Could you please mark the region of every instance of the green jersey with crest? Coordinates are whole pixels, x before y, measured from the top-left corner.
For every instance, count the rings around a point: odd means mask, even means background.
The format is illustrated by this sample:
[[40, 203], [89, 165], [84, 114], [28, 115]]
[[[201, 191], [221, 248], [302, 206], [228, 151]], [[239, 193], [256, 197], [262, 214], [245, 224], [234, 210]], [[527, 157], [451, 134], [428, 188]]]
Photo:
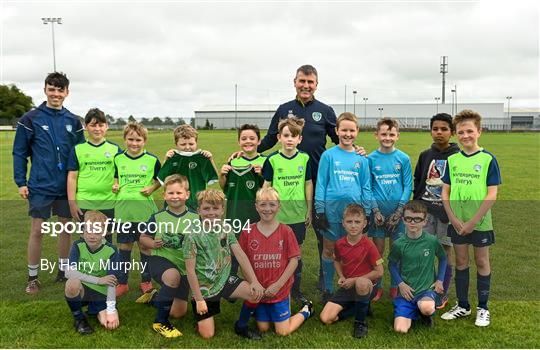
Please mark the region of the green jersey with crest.
[[416, 239], [412, 239], [406, 235], [404, 235], [393, 243], [389, 256], [389, 262], [397, 263], [399, 265], [400, 275], [405, 283], [415, 290], [413, 293], [415, 296], [433, 288], [432, 286], [436, 279], [435, 262], [435, 257], [440, 258], [445, 257], [445, 253], [436, 236], [422, 232], [421, 236]]
[[69, 158], [67, 167], [68, 171], [78, 171], [77, 181], [76, 198], [78, 206], [83, 209], [94, 210], [111, 209], [115, 207], [116, 194], [112, 192], [115, 171], [114, 162], [114, 157], [118, 154], [122, 152], [119, 146], [108, 141], [103, 141], [100, 145], [95, 145], [88, 141], [75, 146], [72, 151]]
[[231, 268], [231, 252], [230, 245], [237, 244], [237, 240], [233, 232], [224, 233], [225, 230], [202, 230], [199, 232], [193, 229], [186, 237], [183, 249], [184, 255], [184, 259], [196, 259], [195, 270], [200, 287], [201, 294], [205, 299], [210, 298], [219, 294], [225, 285], [230, 274]]
[[118, 179], [119, 185], [119, 190], [117, 196], [117, 203], [115, 209], [115, 219], [120, 219], [124, 222], [146, 222], [150, 216], [157, 211], [157, 207], [151, 195], [147, 196], [143, 195], [140, 191], [144, 188], [152, 185], [160, 169], [160, 163], [157, 157], [145, 151], [140, 155], [134, 158], [130, 156], [125, 152], [116, 156], [114, 160], [116, 172], [114, 177]]
[[165, 258], [177, 266], [182, 275], [186, 274], [185, 264], [183, 256], [183, 245], [185, 237], [191, 229], [193, 221], [199, 219], [199, 215], [188, 210], [180, 214], [176, 214], [166, 209], [164, 209], [152, 215], [147, 225], [148, 231], [144, 233], [155, 238], [156, 240], [160, 239], [164, 242], [161, 247], [152, 249], [152, 255], [156, 256], [160, 256]]
[[307, 214], [307, 206], [305, 189], [306, 181], [311, 180], [311, 163], [309, 157], [306, 153], [299, 151], [291, 157], [287, 157], [278, 151], [269, 155], [263, 167], [263, 176], [265, 181], [269, 181], [279, 194], [281, 206], [278, 215], [278, 220], [280, 223], [291, 224], [304, 222]]
[[194, 152], [183, 152], [175, 151], [175, 154], [165, 162], [158, 175], [158, 179], [162, 184], [168, 175], [179, 174], [187, 177], [189, 184], [190, 196], [186, 203], [189, 208], [193, 210], [197, 210], [197, 203], [196, 196], [198, 192], [205, 190], [207, 186], [217, 181], [218, 177], [215, 168], [210, 160], [201, 154], [201, 149]]
[[[255, 172], [251, 164], [246, 167], [240, 168], [234, 167], [228, 172], [224, 190], [227, 200], [227, 212], [226, 217], [232, 220], [237, 219], [241, 221], [243, 227], [248, 220], [252, 223], [259, 221], [259, 216], [255, 208], [255, 200], [257, 191], [261, 188], [264, 182], [263, 178]], [[236, 232], [237, 236], [241, 232]]]

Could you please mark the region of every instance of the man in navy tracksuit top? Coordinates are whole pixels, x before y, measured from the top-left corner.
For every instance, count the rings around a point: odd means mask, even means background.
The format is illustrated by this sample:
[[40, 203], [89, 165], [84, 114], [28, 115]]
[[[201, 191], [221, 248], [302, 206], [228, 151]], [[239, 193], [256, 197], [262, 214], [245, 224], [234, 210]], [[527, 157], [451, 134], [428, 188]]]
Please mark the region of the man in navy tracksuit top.
[[[307, 153], [310, 157], [312, 174], [311, 177], [315, 188], [319, 161], [326, 148], [326, 136], [328, 135], [336, 145], [339, 141], [335, 131], [336, 123], [336, 116], [334, 110], [329, 106], [315, 99], [314, 94], [317, 88], [318, 80], [318, 75], [316, 69], [310, 65], [304, 65], [297, 69], [294, 84], [297, 94], [295, 99], [279, 106], [271, 121], [267, 134], [263, 139], [258, 148], [259, 153], [271, 148], [277, 143], [278, 124], [280, 120], [293, 116], [305, 119], [305, 124], [302, 134], [302, 142], [298, 145], [298, 149]], [[315, 229], [318, 241], [319, 255], [319, 260], [322, 252], [322, 237], [317, 229]], [[291, 293], [294, 298], [298, 300], [304, 298], [299, 291], [292, 290]], [[319, 270], [319, 284], [322, 284], [322, 272]]]
[[[26, 292], [33, 295], [39, 291], [39, 283], [37, 277], [42, 245], [42, 223], [52, 215], [57, 215], [60, 222], [65, 224], [71, 217], [66, 195], [67, 165], [68, 156], [74, 146], [84, 141], [84, 131], [79, 117], [73, 114], [63, 107], [64, 100], [69, 94], [69, 81], [64, 74], [56, 72], [48, 75], [45, 81], [44, 91], [47, 98], [41, 105], [25, 114], [18, 123], [13, 146], [13, 159], [14, 179], [19, 189], [19, 195], [24, 199], [28, 199], [29, 205], [29, 214], [32, 218], [30, 234], [28, 244], [28, 272], [29, 276]], [[59, 267], [57, 281], [65, 280], [64, 273], [60, 270], [60, 266], [67, 261], [70, 247], [70, 236], [63, 231], [58, 237]], [[31, 167], [29, 176], [27, 180], [28, 157], [31, 161]]]

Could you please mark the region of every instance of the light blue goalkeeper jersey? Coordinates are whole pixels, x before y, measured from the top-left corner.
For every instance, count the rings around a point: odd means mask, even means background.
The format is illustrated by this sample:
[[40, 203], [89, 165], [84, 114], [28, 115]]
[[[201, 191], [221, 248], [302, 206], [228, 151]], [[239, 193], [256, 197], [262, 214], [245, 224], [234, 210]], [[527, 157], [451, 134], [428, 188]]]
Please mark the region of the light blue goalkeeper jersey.
[[399, 205], [403, 206], [408, 202], [411, 195], [413, 182], [412, 175], [411, 164], [409, 156], [400, 150], [396, 149], [390, 153], [383, 153], [377, 150], [368, 155], [371, 173], [371, 180], [373, 196], [380, 211], [385, 217], [392, 214], [396, 210]]
[[353, 151], [345, 151], [338, 146], [334, 146], [323, 153], [319, 164], [315, 194], [315, 209], [317, 213], [325, 213], [329, 222], [336, 223], [342, 222], [342, 215], [344, 210], [347, 205], [353, 203], [361, 205], [365, 210], [367, 215], [370, 214], [373, 198], [371, 190], [369, 162], [366, 157], [358, 155]]

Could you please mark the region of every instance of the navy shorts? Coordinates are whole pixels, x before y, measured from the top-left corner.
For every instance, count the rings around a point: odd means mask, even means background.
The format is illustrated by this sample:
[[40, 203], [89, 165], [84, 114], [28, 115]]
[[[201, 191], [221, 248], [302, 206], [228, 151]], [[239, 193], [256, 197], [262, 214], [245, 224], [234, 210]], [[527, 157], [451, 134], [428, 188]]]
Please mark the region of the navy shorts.
[[302, 244], [305, 239], [306, 231], [306, 227], [304, 222], [300, 223], [290, 224], [287, 224], [293, 231], [297, 240], [298, 245], [302, 245]]
[[417, 295], [412, 301], [408, 301], [400, 295], [393, 299], [394, 311], [394, 318], [398, 317], [402, 317], [414, 320], [418, 318], [420, 314], [417, 303], [423, 298], [427, 298], [431, 299], [436, 300], [436, 294], [433, 290], [429, 290]]
[[205, 299], [207, 305], [208, 311], [205, 315], [198, 315], [196, 307], [196, 301], [192, 299], [192, 308], [196, 321], [198, 322], [208, 318], [210, 318], [220, 313], [220, 304], [221, 298], [229, 298], [232, 294], [239, 286], [244, 280], [236, 276], [231, 275], [222, 289], [218, 294], [212, 297]]
[[449, 224], [448, 231], [448, 236], [450, 237], [452, 244], [462, 245], [467, 244], [473, 245], [475, 247], [482, 247], [489, 246], [495, 243], [495, 238], [493, 230], [487, 231], [474, 231], [467, 235], [458, 235], [453, 226]]
[[[339, 319], [343, 319], [345, 317], [342, 315], [347, 315], [351, 313], [346, 312], [351, 309], [354, 310], [356, 300], [358, 296], [356, 292], [356, 288], [354, 286], [348, 289], [339, 288], [334, 294], [329, 301], [330, 302], [340, 305], [344, 309], [340, 313]], [[373, 282], [373, 288], [369, 298], [371, 301], [377, 293], [378, 288], [377, 286], [377, 282]]]
[[189, 291], [190, 289], [188, 281], [187, 276], [181, 274], [177, 266], [167, 259], [163, 257], [159, 256], [153, 256], [153, 255], [149, 257], [149, 270], [152, 278], [159, 284], [163, 286], [162, 276], [165, 271], [169, 269], [174, 269], [178, 271], [180, 275], [180, 283], [177, 289], [177, 291], [174, 297], [181, 300], [186, 301], [188, 300]]
[[50, 196], [38, 194], [34, 194], [30, 191], [28, 198], [29, 208], [28, 215], [34, 218], [50, 219], [51, 215], [56, 215], [63, 218], [71, 218], [71, 215], [68, 201], [66, 196]]
[[101, 311], [106, 309], [106, 302], [107, 296], [100, 293], [89, 287], [83, 283], [82, 284], [84, 292], [83, 293], [82, 302], [83, 306], [88, 306], [88, 315], [97, 315]]
[[[141, 233], [138, 226], [139, 226], [139, 222], [130, 222], [131, 225], [128, 230], [126, 225], [126, 229], [118, 228], [119, 232], [117, 234], [117, 243], [132, 243], [138, 241]], [[129, 223], [125, 222], [121, 225], [125, 225]]]
[[288, 297], [281, 301], [274, 303], [259, 303], [256, 308], [254, 314], [256, 321], [263, 322], [281, 322], [285, 321], [289, 319], [291, 315], [290, 306], [290, 298]]

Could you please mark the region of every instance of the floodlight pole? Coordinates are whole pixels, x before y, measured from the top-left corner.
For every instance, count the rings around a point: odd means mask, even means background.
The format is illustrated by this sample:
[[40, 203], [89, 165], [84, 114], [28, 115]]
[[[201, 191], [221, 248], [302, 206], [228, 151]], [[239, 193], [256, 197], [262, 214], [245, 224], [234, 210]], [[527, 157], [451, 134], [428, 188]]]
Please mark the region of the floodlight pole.
[[512, 96], [506, 96], [507, 102], [507, 110], [508, 126], [508, 130], [511, 130], [511, 125], [510, 108], [510, 101], [512, 98]]
[[357, 91], [355, 90], [353, 90], [353, 114], [356, 115], [356, 97]]
[[62, 18], [42, 18], [43, 24], [46, 25], [49, 23], [51, 24], [52, 37], [53, 55], [53, 67], [55, 73], [56, 71], [56, 67], [55, 48], [55, 40], [54, 25], [55, 23], [60, 24], [62, 24]]
[[364, 111], [365, 125], [367, 129], [367, 104], [366, 104], [368, 99], [367, 97], [363, 97], [364, 105]]
[[440, 63], [440, 72], [442, 75], [442, 104], [445, 104], [445, 76], [447, 72], [448, 74], [448, 64], [447, 62], [448, 56], [441, 56]]
[[439, 102], [438, 101], [442, 98], [438, 97], [433, 98], [435, 99], [436, 105], [436, 114], [438, 114], [438, 106]]

